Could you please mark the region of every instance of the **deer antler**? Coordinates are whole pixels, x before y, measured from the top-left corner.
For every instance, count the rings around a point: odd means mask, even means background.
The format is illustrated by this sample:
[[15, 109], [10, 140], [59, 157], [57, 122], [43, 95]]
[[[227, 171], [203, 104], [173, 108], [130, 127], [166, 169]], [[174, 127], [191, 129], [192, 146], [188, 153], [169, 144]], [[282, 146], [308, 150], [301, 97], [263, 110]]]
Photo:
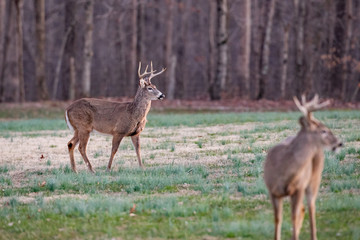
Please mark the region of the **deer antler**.
[[162, 73], [167, 69], [165, 68], [161, 68], [163, 69], [159, 72], [155, 74], [154, 74], [156, 71], [157, 70], [153, 70], [153, 65], [151, 60], [151, 75], [149, 77], [149, 83], [151, 79], [156, 76], [161, 74]]
[[152, 66], [151, 68], [151, 71], [149, 72], [147, 72], [148, 66], [148, 64], [145, 69], [145, 70], [142, 74], [140, 73], [141, 69], [141, 62], [139, 62], [138, 75], [140, 79], [144, 77], [145, 75], [152, 74], [154, 72], [156, 72], [152, 70]]
[[296, 96], [292, 97], [294, 101], [299, 110], [304, 114], [304, 116], [310, 119], [314, 120], [311, 113], [324, 107], [330, 104], [330, 100], [328, 100], [322, 103], [319, 103], [319, 96], [316, 94], [312, 100], [308, 102], [306, 102], [306, 98], [304, 94], [301, 96], [302, 102], [301, 104]]

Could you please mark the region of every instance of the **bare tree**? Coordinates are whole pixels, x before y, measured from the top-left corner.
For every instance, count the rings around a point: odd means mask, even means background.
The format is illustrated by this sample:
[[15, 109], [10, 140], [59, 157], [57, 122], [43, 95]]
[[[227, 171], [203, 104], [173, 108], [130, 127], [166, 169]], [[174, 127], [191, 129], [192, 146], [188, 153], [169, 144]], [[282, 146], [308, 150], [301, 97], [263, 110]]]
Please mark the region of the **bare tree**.
[[210, 87], [210, 98], [213, 100], [217, 100], [221, 98], [221, 94], [225, 89], [227, 76], [228, 58], [228, 38], [227, 23], [227, 19], [228, 9], [227, 0], [217, 0], [217, 15], [216, 38], [216, 52], [217, 58], [216, 73], [215, 78]]
[[36, 66], [37, 92], [38, 99], [43, 100], [48, 99], [48, 92], [46, 84], [45, 71], [45, 0], [34, 0], [35, 15], [36, 23], [36, 35], [37, 43]]
[[207, 73], [209, 84], [209, 91], [208, 89], [211, 98], [213, 98], [212, 93], [212, 89], [215, 83], [214, 84], [215, 78], [215, 52], [216, 48], [215, 45], [215, 38], [216, 18], [216, 8], [217, 6], [215, 1], [209, 1], [210, 8], [209, 15], [208, 37], [208, 47], [209, 51], [208, 62], [208, 73]]
[[59, 61], [64, 62], [61, 64], [57, 64], [64, 70], [58, 75], [61, 75], [64, 81], [68, 80], [69, 86], [67, 90], [64, 94], [67, 95], [68, 93], [68, 98], [72, 100], [75, 98], [76, 92], [75, 90], [76, 78], [75, 57], [77, 48], [75, 47], [76, 29], [76, 20], [75, 20], [77, 5], [76, 0], [66, 0], [65, 3], [65, 20], [64, 24], [65, 26], [65, 36], [63, 42], [66, 38], [66, 42], [64, 51], [64, 55], [62, 61], [59, 56]]
[[4, 102], [4, 91], [5, 85], [4, 87], [5, 77], [6, 61], [7, 59], [8, 49], [10, 41], [10, 26], [12, 15], [12, 1], [2, 1], [2, 3], [7, 3], [6, 8], [4, 19], [4, 27], [3, 34], [0, 36], [4, 36], [1, 60], [0, 79], [0, 102]]
[[289, 31], [290, 27], [289, 25], [285, 25], [283, 28], [283, 40], [282, 59], [282, 66], [281, 83], [280, 88], [281, 94], [281, 98], [284, 99], [286, 94], [287, 73], [288, 63], [289, 40]]
[[296, 13], [295, 20], [295, 26], [297, 26], [296, 33], [297, 31], [296, 40], [296, 68], [295, 79], [297, 84], [296, 89], [296, 93], [299, 94], [303, 92], [304, 74], [304, 31], [305, 11], [305, 7], [306, 1], [299, 0], [295, 0], [295, 9]]
[[286, 89], [288, 82], [288, 69], [289, 47], [289, 36], [291, 29], [292, 25], [291, 24], [291, 18], [288, 13], [289, 8], [287, 4], [286, 3], [282, 3], [281, 8], [281, 19], [282, 25], [281, 27], [283, 31], [282, 46], [282, 50], [281, 48], [282, 54], [282, 66], [281, 71], [280, 90], [281, 98], [284, 99], [286, 98], [286, 93], [288, 93], [287, 89]]
[[346, 1], [336, 1], [335, 5], [336, 20], [334, 28], [334, 38], [332, 43], [333, 53], [333, 60], [337, 63], [331, 70], [331, 84], [332, 94], [338, 97], [341, 96], [341, 89], [343, 84], [338, 79], [342, 80], [341, 76], [343, 73], [343, 65], [341, 62], [342, 58], [344, 57], [345, 49], [346, 34], [344, 26], [346, 25], [346, 18], [345, 20], [346, 12]]
[[19, 91], [19, 101], [24, 103], [25, 99], [25, 91], [24, 80], [23, 59], [23, 21], [22, 23], [23, 15], [23, 0], [15, 0], [16, 12], [17, 12], [16, 16], [17, 22], [17, 57], [18, 71]]
[[271, 35], [272, 31], [274, 14], [275, 12], [276, 0], [270, 0], [268, 8], [268, 14], [266, 26], [265, 31], [265, 35], [262, 49], [261, 64], [261, 72], [259, 82], [259, 91], [257, 97], [257, 99], [262, 99], [265, 95], [265, 90], [267, 82], [269, 66], [270, 56], [270, 51]]
[[[3, 52], [3, 41], [5, 40], [4, 35], [5, 37], [4, 29], [5, 25], [4, 23], [6, 16], [6, 0], [2, 0], [4, 1], [0, 1], [0, 52]], [[0, 59], [0, 67], [2, 63]]]
[[177, 59], [175, 54], [173, 54], [173, 39], [174, 17], [174, 6], [175, 2], [170, 0], [171, 1], [167, 1], [168, 10], [167, 21], [166, 43], [165, 44], [165, 56], [166, 66], [168, 66], [170, 70], [166, 72], [166, 78], [168, 82], [167, 91], [167, 98], [171, 100], [175, 98], [175, 87], [176, 83], [175, 72], [176, 67]]
[[245, 94], [247, 98], [250, 98], [250, 74], [251, 68], [250, 64], [251, 52], [251, 33], [252, 23], [251, 16], [252, 18], [251, 9], [251, 0], [246, 0], [245, 3], [245, 9], [244, 13], [245, 23], [245, 28], [244, 49], [244, 61], [242, 65], [243, 65], [243, 71], [245, 90]]
[[348, 100], [347, 95], [348, 80], [350, 73], [351, 69], [349, 65], [351, 61], [350, 52], [350, 45], [352, 38], [352, 23], [353, 13], [352, 0], [346, 0], [346, 4], [345, 25], [345, 32], [346, 36], [344, 42], [344, 53], [342, 59], [343, 69], [341, 77], [342, 86], [341, 99], [344, 101]]
[[70, 74], [69, 94], [69, 100], [74, 100], [75, 98], [75, 92], [76, 74], [76, 70], [74, 57], [70, 57], [69, 61], [70, 69]]
[[91, 84], [91, 68], [93, 53], [93, 10], [94, 0], [87, 0], [85, 3], [85, 12], [86, 16], [85, 25], [85, 36], [83, 53], [83, 57], [84, 61], [82, 75], [82, 95], [85, 96], [90, 96]]
[[[62, 41], [60, 48], [59, 58], [57, 62], [55, 73], [55, 77], [53, 85], [52, 99], [55, 100], [57, 95], [59, 82], [61, 69], [62, 64], [63, 60], [63, 56], [64, 54], [67, 41], [73, 28], [73, 26], [69, 26], [69, 27], [66, 32]], [[71, 66], [70, 67], [71, 69]]]
[[137, 53], [138, 33], [138, 22], [137, 24], [138, 18], [138, 0], [132, 0], [131, 23], [132, 30], [130, 57], [130, 80], [129, 84], [130, 86], [130, 91], [132, 94], [135, 90], [136, 84], [136, 77], [134, 73], [136, 72], [137, 59], [138, 55]]

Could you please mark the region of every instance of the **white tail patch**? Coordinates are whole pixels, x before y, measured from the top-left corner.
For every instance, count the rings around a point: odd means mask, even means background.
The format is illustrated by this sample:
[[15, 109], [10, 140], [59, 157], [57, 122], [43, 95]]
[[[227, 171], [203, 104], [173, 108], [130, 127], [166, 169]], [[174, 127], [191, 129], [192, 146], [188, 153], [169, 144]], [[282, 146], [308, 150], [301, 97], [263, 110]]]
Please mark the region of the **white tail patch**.
[[69, 120], [68, 116], [68, 112], [66, 111], [65, 113], [66, 121], [68, 128], [72, 131], [74, 131], [74, 129]]

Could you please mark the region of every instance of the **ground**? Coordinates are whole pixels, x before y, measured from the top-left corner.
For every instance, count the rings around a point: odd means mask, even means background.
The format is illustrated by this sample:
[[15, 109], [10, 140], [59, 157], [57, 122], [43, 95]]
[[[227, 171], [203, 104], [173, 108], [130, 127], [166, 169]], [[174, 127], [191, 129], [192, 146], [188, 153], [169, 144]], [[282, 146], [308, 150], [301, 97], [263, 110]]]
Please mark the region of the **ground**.
[[[0, 239], [57, 238], [90, 239], [141, 239], [145, 238], [166, 239], [225, 239], [229, 238], [250, 239], [270, 239], [273, 234], [273, 212], [262, 177], [264, 159], [269, 148], [299, 130], [297, 120], [301, 113], [292, 112], [261, 112], [213, 112], [187, 112], [164, 109], [158, 106], [148, 116], [148, 125], [141, 134], [142, 154], [145, 170], [138, 168], [135, 151], [128, 137], [123, 140], [115, 157], [111, 173], [105, 171], [111, 149], [111, 136], [91, 134], [87, 154], [97, 174], [89, 173], [78, 151], [74, 153], [79, 174], [72, 173], [66, 145], [73, 135], [67, 128], [62, 116], [62, 104], [51, 105], [45, 108], [34, 106], [17, 106], [13, 112], [9, 106], [0, 108], [0, 144], [2, 153], [0, 157]], [[333, 110], [316, 113], [316, 117], [330, 127], [336, 135], [345, 142], [345, 147], [338, 153], [327, 152], [322, 183], [317, 203], [318, 238], [323, 239], [360, 239], [360, 183], [360, 131], [360, 110]], [[290, 238], [291, 232], [289, 204], [286, 200], [284, 209], [283, 238]], [[309, 223], [306, 214], [301, 239], [309, 239]]]

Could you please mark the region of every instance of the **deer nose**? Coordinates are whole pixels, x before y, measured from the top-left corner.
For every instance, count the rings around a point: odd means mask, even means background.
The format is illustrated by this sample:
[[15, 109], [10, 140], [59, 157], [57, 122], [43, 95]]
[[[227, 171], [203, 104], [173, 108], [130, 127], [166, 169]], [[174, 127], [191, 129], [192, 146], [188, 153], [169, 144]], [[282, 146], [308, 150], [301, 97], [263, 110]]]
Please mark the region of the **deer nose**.
[[162, 94], [157, 98], [160, 100], [164, 99], [166, 97], [164, 96], [166, 95]]

